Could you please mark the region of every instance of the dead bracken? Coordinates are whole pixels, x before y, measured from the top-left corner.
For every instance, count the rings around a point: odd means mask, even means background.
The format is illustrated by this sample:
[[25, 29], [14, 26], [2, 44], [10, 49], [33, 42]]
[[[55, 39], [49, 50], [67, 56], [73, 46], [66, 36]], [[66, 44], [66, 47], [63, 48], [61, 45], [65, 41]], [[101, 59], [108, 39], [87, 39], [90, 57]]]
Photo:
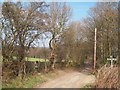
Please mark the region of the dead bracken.
[[118, 67], [112, 67], [114, 68], [103, 66], [98, 72], [96, 80], [96, 87], [99, 88], [118, 88], [119, 84], [118, 86]]

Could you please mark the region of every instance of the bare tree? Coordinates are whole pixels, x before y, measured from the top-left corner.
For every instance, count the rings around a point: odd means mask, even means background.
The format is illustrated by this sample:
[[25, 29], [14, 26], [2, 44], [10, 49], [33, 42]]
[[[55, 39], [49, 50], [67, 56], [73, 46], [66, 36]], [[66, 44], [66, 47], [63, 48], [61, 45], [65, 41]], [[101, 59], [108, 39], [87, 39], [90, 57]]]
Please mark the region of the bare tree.
[[[39, 39], [39, 36], [44, 32], [45, 32], [46, 27], [45, 22], [44, 22], [47, 16], [47, 13], [46, 15], [45, 10], [47, 6], [45, 3], [46, 2], [35, 2], [25, 3], [29, 6], [26, 8], [24, 7], [22, 3], [18, 2], [17, 3], [9, 2], [4, 2], [2, 6], [2, 13], [3, 17], [2, 24], [2, 29], [4, 33], [5, 38], [3, 40], [3, 47], [7, 45], [6, 49], [2, 51], [8, 50], [4, 53], [3, 58], [7, 53], [7, 51], [11, 51], [9, 52], [13, 53], [13, 51], [16, 51], [18, 59], [20, 62], [20, 68], [21, 72], [23, 72], [24, 62], [25, 57], [26, 53], [26, 52], [30, 47], [30, 46], [34, 44], [37, 39]], [[15, 48], [17, 49], [14, 49]]]
[[54, 69], [55, 60], [56, 56], [56, 50], [57, 44], [56, 44], [58, 40], [59, 40], [61, 35], [66, 28], [66, 25], [69, 19], [71, 14], [71, 10], [70, 7], [67, 6], [66, 3], [63, 3], [53, 2], [51, 3], [50, 4], [50, 16], [49, 21], [50, 31], [52, 35], [52, 37], [49, 43], [49, 46], [51, 50], [50, 60], [51, 64], [51, 68]]

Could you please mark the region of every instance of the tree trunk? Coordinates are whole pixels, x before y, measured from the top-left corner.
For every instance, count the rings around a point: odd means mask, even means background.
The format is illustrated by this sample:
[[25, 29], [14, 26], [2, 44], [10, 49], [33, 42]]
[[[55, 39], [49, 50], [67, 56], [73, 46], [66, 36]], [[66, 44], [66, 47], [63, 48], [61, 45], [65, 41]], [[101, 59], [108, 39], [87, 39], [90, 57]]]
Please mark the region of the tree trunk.
[[55, 55], [54, 50], [51, 51], [50, 62], [50, 67], [53, 71], [55, 67]]
[[25, 67], [26, 69], [25, 64], [25, 48], [23, 44], [21, 44], [19, 48], [18, 46], [19, 51], [18, 49], [18, 59], [20, 63], [20, 65], [19, 68], [20, 66], [19, 71], [19, 75], [23, 80], [25, 73]]
[[50, 67], [53, 71], [55, 67], [55, 62], [56, 52], [55, 54], [56, 46], [55, 39], [55, 35], [53, 33], [52, 38], [49, 43], [49, 46], [51, 50], [50, 59], [49, 58], [50, 62]]

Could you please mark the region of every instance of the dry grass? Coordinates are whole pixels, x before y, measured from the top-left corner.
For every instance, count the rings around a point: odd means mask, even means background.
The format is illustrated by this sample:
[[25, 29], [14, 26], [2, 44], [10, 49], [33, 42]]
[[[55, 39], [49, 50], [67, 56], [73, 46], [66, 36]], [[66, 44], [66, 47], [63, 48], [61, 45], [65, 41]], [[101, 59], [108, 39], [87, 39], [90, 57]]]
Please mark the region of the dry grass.
[[118, 88], [118, 67], [112, 67], [114, 68], [103, 66], [98, 72], [96, 80], [96, 87], [99, 88]]

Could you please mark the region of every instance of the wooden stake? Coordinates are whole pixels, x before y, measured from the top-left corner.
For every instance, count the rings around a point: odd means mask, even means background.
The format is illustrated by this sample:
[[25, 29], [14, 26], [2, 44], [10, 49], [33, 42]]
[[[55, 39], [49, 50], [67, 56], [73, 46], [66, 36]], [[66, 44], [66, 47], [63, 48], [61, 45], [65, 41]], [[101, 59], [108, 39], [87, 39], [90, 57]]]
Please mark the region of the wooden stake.
[[95, 39], [94, 44], [94, 72], [96, 68], [96, 37], [97, 29], [95, 27], [95, 36], [94, 41]]

